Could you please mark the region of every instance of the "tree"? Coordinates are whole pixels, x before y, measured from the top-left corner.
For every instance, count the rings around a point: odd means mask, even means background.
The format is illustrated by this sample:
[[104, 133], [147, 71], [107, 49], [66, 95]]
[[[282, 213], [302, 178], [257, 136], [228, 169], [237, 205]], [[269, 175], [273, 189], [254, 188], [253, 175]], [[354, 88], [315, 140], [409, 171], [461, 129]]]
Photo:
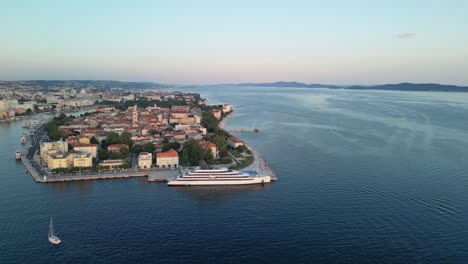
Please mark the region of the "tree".
[[214, 158], [212, 152], [207, 150], [208, 149], [204, 148], [204, 152], [203, 159], [207, 164], [213, 164], [214, 162]]
[[121, 134], [119, 138], [120, 144], [125, 144], [129, 146], [130, 147], [134, 146], [133, 145], [133, 140], [131, 139], [132, 135], [132, 134], [128, 132], [125, 132]]
[[208, 129], [206, 130], [211, 133], [219, 133], [218, 121], [214, 116], [212, 112], [204, 112], [202, 118], [202, 122], [201, 122], [204, 127]]
[[141, 145], [135, 145], [131, 148], [131, 152], [135, 153], [136, 155], [140, 154], [143, 150], [143, 146]]
[[199, 142], [193, 139], [188, 141], [184, 144], [183, 154], [182, 152], [183, 161], [187, 164], [191, 166], [195, 166], [199, 164], [199, 163], [203, 158], [203, 148]]
[[243, 153], [245, 149], [246, 148], [242, 145], [239, 145], [236, 149], [239, 153]]
[[101, 142], [101, 146], [103, 149], [107, 149], [108, 143], [107, 145], [107, 140], [105, 139], [104, 138]]
[[178, 142], [170, 142], [165, 144], [164, 144], [162, 148], [162, 152], [168, 151], [168, 150], [172, 149], [176, 150], [180, 149], [180, 143]]
[[108, 151], [104, 149], [102, 150], [98, 150], [98, 156], [100, 160], [106, 160], [110, 158], [110, 155]]
[[127, 159], [129, 156], [129, 150], [126, 148], [120, 148], [119, 152], [121, 157], [123, 158], [121, 159]]
[[92, 138], [91, 136], [90, 143], [93, 144], [99, 144], [99, 142], [94, 135]]
[[161, 134], [160, 133], [158, 130], [152, 129], [149, 131], [151, 135]]
[[146, 143], [143, 147], [143, 151], [150, 153], [154, 153], [156, 149], [155, 145], [152, 143]]
[[227, 149], [223, 149], [219, 151], [219, 154], [220, 158], [230, 157], [229, 156], [228, 151]]
[[210, 149], [204, 147], [197, 141], [192, 139], [192, 140], [187, 141], [184, 145], [184, 147], [182, 155], [182, 164], [193, 166], [199, 165], [200, 161], [204, 161], [208, 164], [213, 164], [214, 159]]
[[219, 134], [215, 134], [211, 139], [211, 143], [212, 142], [216, 145], [219, 150], [227, 149], [228, 143], [228, 142], [225, 137], [225, 136]]
[[45, 131], [46, 129], [47, 134], [51, 140], [55, 141], [60, 139], [62, 136], [62, 135], [57, 125], [53, 122], [52, 122], [47, 125]]
[[108, 145], [119, 144], [120, 142], [120, 135], [119, 137], [118, 133], [114, 132], [110, 132], [107, 136], [106, 139], [106, 143], [108, 147]]

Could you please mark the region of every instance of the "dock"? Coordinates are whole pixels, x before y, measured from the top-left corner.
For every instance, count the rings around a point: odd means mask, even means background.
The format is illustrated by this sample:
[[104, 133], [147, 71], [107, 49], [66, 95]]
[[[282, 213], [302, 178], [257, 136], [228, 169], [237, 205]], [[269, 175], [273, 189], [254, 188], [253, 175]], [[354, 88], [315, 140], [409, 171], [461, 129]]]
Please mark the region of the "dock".
[[31, 165], [27, 158], [23, 158], [22, 161], [29, 173], [36, 182], [43, 183], [53, 183], [62, 182], [83, 181], [100, 180], [109, 179], [126, 179], [138, 177], [147, 177], [149, 182], [166, 182], [176, 177], [181, 171], [173, 169], [171, 170], [153, 170], [127, 171], [105, 172], [89, 172], [85, 173], [56, 175], [47, 174], [43, 172], [43, 176]]
[[227, 130], [229, 132], [243, 132], [241, 133], [246, 132], [256, 132], [254, 133], [260, 132], [260, 129], [256, 128], [252, 129], [248, 129], [243, 128], [239, 129]]

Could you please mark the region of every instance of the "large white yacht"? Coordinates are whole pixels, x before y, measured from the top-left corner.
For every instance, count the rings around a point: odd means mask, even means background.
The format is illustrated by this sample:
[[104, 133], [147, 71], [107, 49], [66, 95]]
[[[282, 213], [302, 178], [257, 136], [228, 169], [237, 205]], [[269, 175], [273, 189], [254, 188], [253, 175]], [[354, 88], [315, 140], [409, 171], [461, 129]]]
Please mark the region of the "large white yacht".
[[170, 186], [188, 186], [211, 185], [237, 185], [256, 184], [260, 184], [267, 183], [271, 181], [271, 176], [261, 176], [255, 172], [248, 172], [233, 170], [227, 168], [211, 169], [201, 169], [198, 167], [192, 170], [181, 174], [173, 180], [169, 181], [168, 184]]

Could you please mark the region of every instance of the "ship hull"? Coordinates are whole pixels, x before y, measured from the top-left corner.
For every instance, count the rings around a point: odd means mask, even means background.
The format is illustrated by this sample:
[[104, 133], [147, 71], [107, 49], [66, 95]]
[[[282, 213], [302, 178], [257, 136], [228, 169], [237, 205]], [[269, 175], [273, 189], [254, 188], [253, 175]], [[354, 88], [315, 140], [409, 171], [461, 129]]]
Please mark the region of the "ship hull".
[[259, 176], [257, 177], [251, 177], [244, 179], [221, 179], [219, 178], [215, 179], [183, 180], [179, 179], [173, 180], [168, 182], [168, 186], [203, 186], [226, 185], [241, 185], [260, 184], [267, 183], [271, 182], [271, 176]]

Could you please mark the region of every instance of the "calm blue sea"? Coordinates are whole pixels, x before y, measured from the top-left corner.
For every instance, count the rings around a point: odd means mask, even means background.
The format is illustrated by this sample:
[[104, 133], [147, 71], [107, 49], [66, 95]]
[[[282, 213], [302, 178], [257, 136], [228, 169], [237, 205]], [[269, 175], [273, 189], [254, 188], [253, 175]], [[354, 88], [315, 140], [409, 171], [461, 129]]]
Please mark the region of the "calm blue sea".
[[[326, 89], [212, 87], [193, 89], [212, 103], [232, 103], [237, 112], [225, 128], [260, 128], [260, 133], [237, 134], [260, 151], [279, 176], [279, 181], [265, 186], [186, 188], [170, 188], [160, 183], [149, 183], [144, 179], [131, 179], [52, 184], [36, 184], [21, 165], [14, 160], [14, 152], [20, 148], [21, 123], [0, 123], [0, 263], [468, 263], [468, 93], [365, 91], [330, 90]], [[59, 247], [51, 246], [47, 240], [49, 218], [54, 217], [55, 229], [64, 242]]]

